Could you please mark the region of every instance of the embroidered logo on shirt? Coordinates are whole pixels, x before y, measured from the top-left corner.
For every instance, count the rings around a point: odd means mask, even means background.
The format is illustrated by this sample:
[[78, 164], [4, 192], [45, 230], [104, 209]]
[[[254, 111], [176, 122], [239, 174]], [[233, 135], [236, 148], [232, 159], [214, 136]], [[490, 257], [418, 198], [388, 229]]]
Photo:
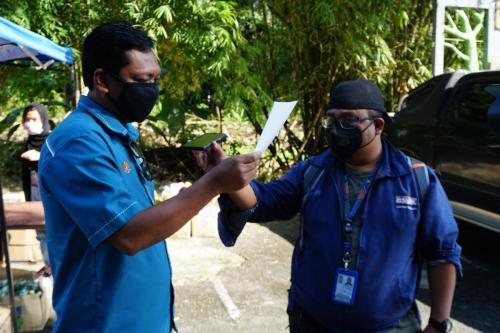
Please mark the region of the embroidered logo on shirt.
[[121, 165], [123, 172], [127, 174], [130, 173], [131, 169], [131, 168], [128, 162], [126, 161], [125, 161], [121, 163]]
[[395, 196], [396, 208], [402, 208], [409, 209], [413, 210], [416, 209], [417, 204], [417, 200], [415, 197], [409, 196]]

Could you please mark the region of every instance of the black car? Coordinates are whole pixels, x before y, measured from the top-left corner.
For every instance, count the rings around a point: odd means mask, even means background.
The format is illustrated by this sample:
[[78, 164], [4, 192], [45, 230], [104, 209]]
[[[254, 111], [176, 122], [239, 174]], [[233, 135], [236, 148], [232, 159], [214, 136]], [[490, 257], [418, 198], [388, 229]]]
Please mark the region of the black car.
[[469, 73], [460, 71], [437, 76], [410, 92], [400, 103], [400, 110], [394, 115], [394, 124], [387, 128], [387, 136], [394, 145], [410, 155], [426, 163], [435, 169], [441, 180], [457, 217], [500, 233], [500, 71], [486, 71]]

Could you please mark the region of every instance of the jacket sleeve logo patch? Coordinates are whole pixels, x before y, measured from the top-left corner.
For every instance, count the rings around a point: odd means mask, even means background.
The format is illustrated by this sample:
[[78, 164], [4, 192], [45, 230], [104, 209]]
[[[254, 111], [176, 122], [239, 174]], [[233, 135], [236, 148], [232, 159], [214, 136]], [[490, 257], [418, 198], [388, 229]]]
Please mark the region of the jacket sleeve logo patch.
[[416, 209], [417, 204], [417, 200], [416, 197], [408, 196], [396, 196], [395, 198], [396, 206], [397, 208]]
[[122, 169], [125, 174], [129, 174], [131, 170], [131, 168], [128, 162], [127, 161], [123, 161], [121, 164]]

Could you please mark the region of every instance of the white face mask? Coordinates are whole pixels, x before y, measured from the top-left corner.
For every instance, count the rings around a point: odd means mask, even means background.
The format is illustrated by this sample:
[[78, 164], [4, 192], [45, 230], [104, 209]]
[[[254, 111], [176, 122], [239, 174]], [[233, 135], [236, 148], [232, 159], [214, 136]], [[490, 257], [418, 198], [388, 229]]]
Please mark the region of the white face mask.
[[29, 135], [38, 135], [42, 133], [43, 131], [43, 124], [39, 122], [25, 122], [23, 125], [24, 129], [28, 132]]

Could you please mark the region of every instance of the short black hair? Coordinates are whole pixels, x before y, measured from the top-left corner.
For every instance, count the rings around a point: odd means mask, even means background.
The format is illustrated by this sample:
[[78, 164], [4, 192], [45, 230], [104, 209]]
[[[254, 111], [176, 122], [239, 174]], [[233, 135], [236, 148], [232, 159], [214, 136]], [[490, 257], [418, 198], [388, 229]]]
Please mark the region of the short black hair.
[[154, 47], [154, 40], [143, 31], [130, 25], [128, 22], [119, 21], [105, 23], [95, 28], [86, 38], [83, 45], [82, 64], [84, 84], [91, 90], [93, 89], [93, 75], [96, 69], [101, 68], [114, 74], [119, 74], [117, 73], [130, 62], [125, 52], [134, 49], [144, 52], [150, 50]]

